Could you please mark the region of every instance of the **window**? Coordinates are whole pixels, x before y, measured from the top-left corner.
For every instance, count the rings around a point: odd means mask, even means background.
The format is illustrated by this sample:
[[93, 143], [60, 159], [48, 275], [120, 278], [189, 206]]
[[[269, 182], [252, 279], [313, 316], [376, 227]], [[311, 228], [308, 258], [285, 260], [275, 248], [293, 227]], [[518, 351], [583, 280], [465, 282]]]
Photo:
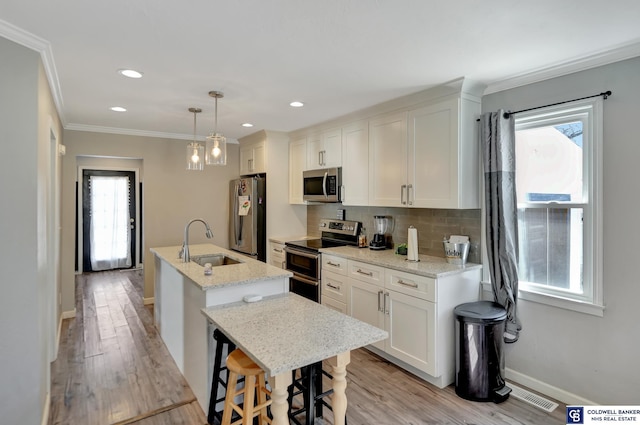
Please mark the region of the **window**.
[[594, 314], [602, 315], [601, 241], [601, 194], [602, 98], [597, 98], [545, 108], [518, 114], [515, 121], [516, 139], [516, 191], [518, 205], [519, 249], [519, 287], [522, 291], [521, 298], [544, 302], [588, 312], [590, 304]]

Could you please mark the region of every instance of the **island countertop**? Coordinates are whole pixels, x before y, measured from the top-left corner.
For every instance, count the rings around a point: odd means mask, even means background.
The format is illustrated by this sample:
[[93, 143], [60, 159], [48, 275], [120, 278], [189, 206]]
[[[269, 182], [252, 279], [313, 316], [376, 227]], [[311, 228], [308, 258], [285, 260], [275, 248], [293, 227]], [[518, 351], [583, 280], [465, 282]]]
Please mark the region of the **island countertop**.
[[309, 300], [296, 294], [288, 293], [269, 297], [254, 303], [241, 302], [202, 309], [202, 313], [265, 371], [272, 376], [278, 375], [387, 338], [388, 332]]
[[189, 244], [190, 256], [213, 254], [222, 254], [242, 262], [239, 264], [235, 264], [213, 267], [211, 275], [204, 275], [204, 267], [193, 262], [185, 263], [177, 256], [182, 246], [174, 246], [153, 248], [149, 249], [155, 256], [169, 264], [180, 273], [191, 280], [203, 290], [212, 289], [274, 279], [279, 279], [293, 276], [290, 272], [250, 258], [233, 251], [211, 244]]
[[406, 261], [406, 256], [396, 254], [391, 250], [371, 250], [367, 248], [360, 248], [349, 246], [340, 246], [342, 247], [325, 248], [321, 249], [320, 252], [387, 268], [424, 276], [437, 279], [437, 278], [456, 274], [475, 269], [480, 269], [482, 265], [467, 262], [465, 266], [456, 265], [447, 263], [445, 258], [423, 255], [419, 255], [420, 262], [410, 262]]

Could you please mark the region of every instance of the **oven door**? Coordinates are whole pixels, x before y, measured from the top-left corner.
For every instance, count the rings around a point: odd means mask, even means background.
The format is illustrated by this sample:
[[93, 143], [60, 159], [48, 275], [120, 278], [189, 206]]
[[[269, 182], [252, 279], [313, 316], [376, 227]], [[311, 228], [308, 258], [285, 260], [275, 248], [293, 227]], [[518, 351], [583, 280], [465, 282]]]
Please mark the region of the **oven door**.
[[286, 258], [286, 269], [307, 279], [313, 281], [319, 281], [320, 275], [320, 268], [321, 266], [319, 253], [308, 252], [295, 249], [286, 246], [284, 250]]
[[298, 274], [294, 273], [294, 276], [289, 278], [290, 286], [290, 292], [297, 294], [318, 303], [320, 302], [320, 286], [318, 281], [314, 281], [306, 278]]

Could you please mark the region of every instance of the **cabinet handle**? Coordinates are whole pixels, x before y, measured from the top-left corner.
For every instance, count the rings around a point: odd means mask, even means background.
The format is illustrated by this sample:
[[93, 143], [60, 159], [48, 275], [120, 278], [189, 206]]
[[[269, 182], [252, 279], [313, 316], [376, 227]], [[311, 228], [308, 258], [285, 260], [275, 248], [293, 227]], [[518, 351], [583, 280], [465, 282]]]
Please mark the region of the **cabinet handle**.
[[326, 150], [322, 150], [321, 152], [322, 156], [322, 164], [323, 166], [326, 165], [325, 158]]
[[410, 185], [407, 185], [407, 201], [409, 205], [413, 205], [413, 196], [412, 198], [413, 192], [413, 188], [412, 184], [408, 184]]
[[322, 165], [322, 158], [321, 160], [322, 155], [322, 151], [318, 151], [318, 165]]
[[282, 261], [281, 267], [282, 269], [286, 269], [286, 260], [284, 261]]
[[282, 253], [283, 251], [284, 250], [280, 249], [275, 248], [272, 250], [278, 253]]
[[389, 315], [390, 313], [390, 309], [388, 306], [389, 294], [388, 292], [384, 294], [384, 311], [386, 315]]
[[373, 277], [373, 273], [371, 272], [364, 272], [360, 269], [359, 268], [356, 272], [360, 274], [365, 275], [371, 277]]
[[417, 284], [413, 282], [405, 282], [401, 279], [397, 281], [398, 284], [414, 288], [418, 288], [418, 284]]
[[406, 202], [404, 198], [405, 190], [407, 186], [405, 185], [401, 185], [401, 203], [402, 205], [406, 205]]
[[378, 311], [384, 313], [384, 311], [382, 305], [381, 298], [380, 300], [382, 293], [383, 295], [383, 291], [379, 290], [381, 291], [378, 291]]
[[253, 171], [253, 159], [249, 159], [248, 162], [249, 170], [252, 171]]
[[340, 264], [337, 264], [330, 261], [326, 261], [328, 262], [325, 264], [335, 267], [340, 267]]
[[339, 291], [340, 290], [340, 286], [336, 286], [331, 284], [332, 283], [327, 283], [327, 286], [331, 288]]

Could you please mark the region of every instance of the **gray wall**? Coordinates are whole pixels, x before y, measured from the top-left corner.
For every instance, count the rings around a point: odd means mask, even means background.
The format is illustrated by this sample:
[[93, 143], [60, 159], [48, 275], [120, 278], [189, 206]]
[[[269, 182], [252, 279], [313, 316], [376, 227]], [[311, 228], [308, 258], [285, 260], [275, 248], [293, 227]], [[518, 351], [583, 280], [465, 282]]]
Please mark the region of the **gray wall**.
[[51, 298], [56, 289], [48, 286], [54, 270], [50, 256], [48, 218], [52, 211], [48, 211], [51, 128], [60, 136], [61, 130], [38, 53], [0, 37], [0, 143], [2, 150], [0, 157], [0, 195], [2, 199], [2, 219], [0, 223], [0, 284], [2, 288], [0, 303], [0, 421], [4, 423], [39, 424], [44, 413], [49, 385], [49, 353], [53, 351], [55, 342], [52, 336], [52, 322], [57, 322]]
[[640, 370], [637, 366], [640, 349], [640, 332], [638, 328], [638, 301], [640, 297], [640, 286], [636, 267], [638, 259], [640, 234], [637, 226], [640, 207], [637, 184], [638, 160], [640, 156], [640, 144], [638, 138], [638, 118], [640, 114], [640, 57], [625, 61], [485, 96], [482, 101], [483, 112], [494, 111], [500, 108], [515, 110], [544, 105], [612, 90], [613, 96], [604, 102], [604, 159], [603, 200], [604, 301], [606, 309], [602, 318], [522, 300], [518, 302], [523, 328], [519, 342], [506, 346], [506, 364], [509, 369], [600, 404], [637, 404], [640, 399]]

